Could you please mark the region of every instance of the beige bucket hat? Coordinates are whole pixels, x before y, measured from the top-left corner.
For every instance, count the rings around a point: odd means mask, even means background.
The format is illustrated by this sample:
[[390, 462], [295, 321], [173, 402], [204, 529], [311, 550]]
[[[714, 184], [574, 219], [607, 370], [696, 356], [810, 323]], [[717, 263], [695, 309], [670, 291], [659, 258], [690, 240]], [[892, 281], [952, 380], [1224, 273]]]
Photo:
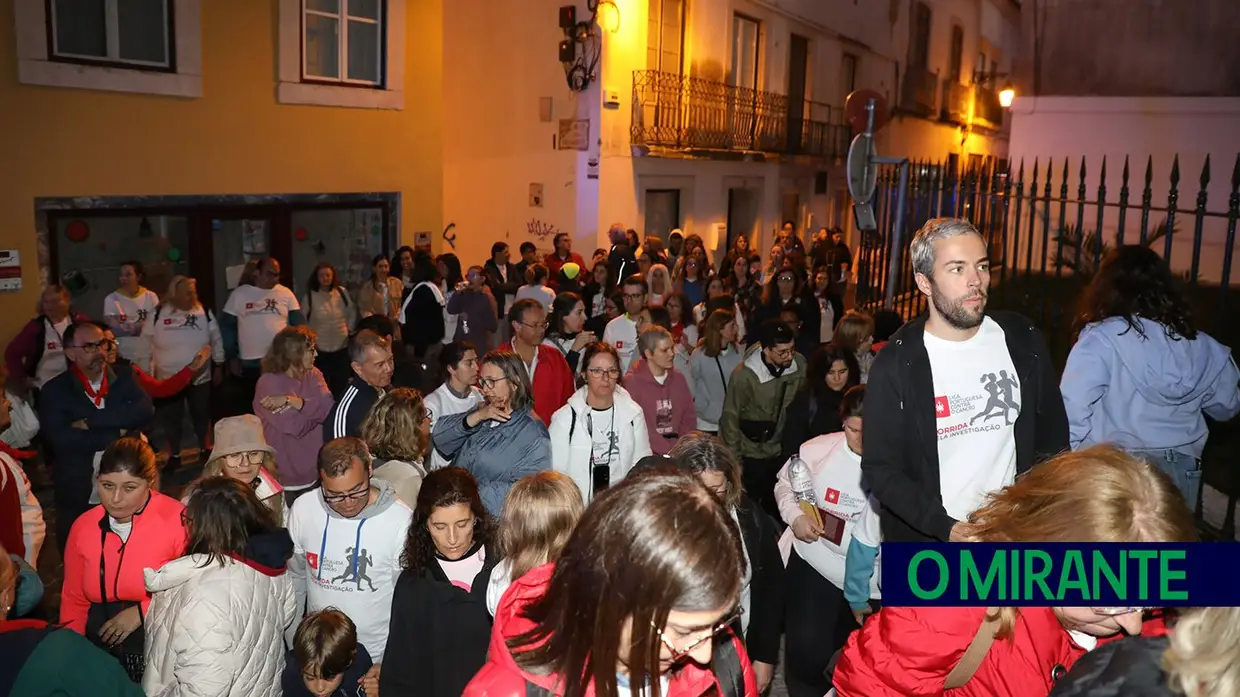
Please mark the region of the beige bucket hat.
[[261, 419], [254, 415], [248, 414], [220, 419], [214, 426], [214, 446], [207, 461], [210, 462], [229, 455], [254, 451], [263, 451], [275, 456], [275, 450], [265, 441]]

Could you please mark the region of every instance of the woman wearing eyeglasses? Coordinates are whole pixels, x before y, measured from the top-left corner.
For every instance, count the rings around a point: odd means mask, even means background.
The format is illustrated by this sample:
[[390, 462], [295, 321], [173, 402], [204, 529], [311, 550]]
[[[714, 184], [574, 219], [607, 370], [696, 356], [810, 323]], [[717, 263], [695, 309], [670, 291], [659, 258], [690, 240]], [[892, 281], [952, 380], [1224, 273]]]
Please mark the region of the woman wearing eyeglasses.
[[257, 382], [252, 409], [262, 423], [262, 432], [274, 460], [268, 464], [271, 475], [278, 473], [280, 481], [288, 492], [289, 503], [317, 482], [315, 459], [324, 441], [323, 423], [334, 408], [333, 398], [323, 375], [315, 365], [317, 352], [315, 332], [304, 326], [289, 326], [277, 333], [262, 362], [262, 374]]
[[728, 512], [705, 486], [689, 474], [656, 468], [620, 481], [588, 507], [558, 561], [529, 571], [509, 588], [496, 611], [488, 662], [465, 689], [465, 697], [563, 696], [652, 694], [656, 682], [663, 697], [701, 697], [705, 695], [755, 697], [759, 694], [749, 660], [730, 627], [738, 613], [745, 563], [738, 531]]
[[652, 454], [643, 410], [620, 384], [619, 354], [611, 344], [596, 342], [584, 346], [581, 359], [583, 384], [553, 416], [550, 429], [552, 467], [572, 478], [587, 501], [625, 476], [638, 460]]
[[[259, 418], [253, 415], [243, 415], [222, 419], [215, 424], [213, 443], [214, 447], [203, 469], [202, 479], [221, 476], [236, 480], [248, 486], [269, 510], [278, 525], [283, 526], [288, 516], [288, 508], [285, 503], [284, 490], [274, 474], [276, 470], [276, 451], [264, 440], [264, 427]], [[188, 506], [188, 496], [183, 500]]]
[[[1044, 697], [1080, 658], [1101, 643], [1127, 635], [1164, 633], [1161, 617], [1145, 618], [1145, 607], [1059, 607], [1011, 608], [885, 607], [865, 621], [864, 626], [849, 637], [833, 676], [838, 697], [872, 697], [935, 693], [937, 687], [959, 697]], [[968, 517], [966, 539], [974, 542], [1039, 543], [1071, 542], [1170, 543], [1198, 541], [1193, 515], [1173, 482], [1154, 465], [1105, 445], [1060, 455], [1036, 466]]]
[[551, 467], [551, 452], [547, 428], [535, 414], [528, 370], [522, 359], [510, 349], [487, 352], [479, 362], [479, 382], [484, 402], [469, 412], [439, 418], [435, 423], [432, 438], [436, 450], [447, 459], [470, 472], [478, 481], [482, 500], [491, 516], [498, 516], [509, 488], [522, 477]]

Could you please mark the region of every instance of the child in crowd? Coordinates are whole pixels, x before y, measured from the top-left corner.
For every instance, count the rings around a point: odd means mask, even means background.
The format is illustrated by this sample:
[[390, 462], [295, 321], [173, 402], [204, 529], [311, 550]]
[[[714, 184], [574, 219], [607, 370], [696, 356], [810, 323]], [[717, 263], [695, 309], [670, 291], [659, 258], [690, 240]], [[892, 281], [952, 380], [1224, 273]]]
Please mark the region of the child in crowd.
[[557, 559], [568, 540], [584, 510], [583, 498], [579, 489], [570, 477], [560, 472], [548, 470], [521, 478], [509, 491], [502, 508], [499, 543], [503, 558], [491, 575], [486, 594], [487, 609], [493, 616], [504, 593], [511, 584], [530, 570]]
[[365, 647], [358, 642], [355, 624], [343, 613], [333, 607], [308, 614], [301, 622], [296, 632], [292, 650], [287, 653], [285, 669], [282, 678], [283, 696], [288, 697], [378, 697], [379, 665], [373, 663]]

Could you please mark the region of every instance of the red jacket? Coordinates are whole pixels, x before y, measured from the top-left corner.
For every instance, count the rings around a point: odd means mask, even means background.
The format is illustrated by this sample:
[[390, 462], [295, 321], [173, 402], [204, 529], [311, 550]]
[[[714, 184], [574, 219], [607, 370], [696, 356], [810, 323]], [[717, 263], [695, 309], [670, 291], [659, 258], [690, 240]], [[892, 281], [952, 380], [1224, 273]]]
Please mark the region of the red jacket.
[[[556, 675], [535, 675], [527, 672], [516, 663], [507, 646], [506, 640], [533, 629], [533, 623], [519, 614], [524, 607], [544, 594], [554, 569], [554, 564], [546, 564], [531, 571], [514, 582], [505, 593], [496, 612], [487, 662], [466, 687], [463, 697], [524, 697], [528, 681], [562, 696], [563, 690]], [[689, 661], [671, 676], [667, 697], [701, 697], [720, 689], [710, 669]], [[739, 640], [733, 637], [744, 675], [745, 697], [759, 697], [750, 662]], [[586, 694], [591, 697], [595, 692], [591, 684]]]
[[656, 455], [666, 455], [678, 440], [660, 435], [660, 405], [663, 409], [663, 430], [679, 436], [687, 435], [697, 429], [696, 407], [686, 377], [674, 369], [667, 374], [667, 378], [662, 385], [655, 379], [645, 358], [641, 358], [633, 364], [625, 377], [624, 386], [631, 396], [641, 407], [644, 413], [652, 452]]
[[[146, 591], [143, 569], [158, 569], [184, 552], [186, 536], [182, 520], [182, 502], [153, 490], [147, 504], [133, 516], [133, 525], [128, 541], [122, 545], [120, 537], [108, 528], [104, 506], [97, 505], [81, 515], [72, 525], [64, 553], [64, 572], [60, 616], [60, 623], [84, 635], [89, 605], [102, 601], [100, 583], [100, 565], [102, 557], [108, 600], [140, 601], [144, 617], [150, 603], [150, 594]], [[101, 539], [107, 542], [101, 548]]]
[[574, 252], [570, 252], [569, 258], [565, 260], [560, 259], [554, 251], [545, 257], [543, 261], [544, 265], [548, 267], [549, 272], [548, 285], [553, 288], [557, 287], [558, 276], [563, 265], [567, 263], [576, 263], [581, 269], [581, 274], [586, 274], [588, 270], [581, 256]]
[[[550, 425], [553, 414], [560, 408], [565, 405], [575, 390], [572, 371], [562, 353], [556, 348], [544, 344], [538, 346], [537, 361], [531, 388], [534, 405], [533, 410], [545, 425]], [[500, 346], [501, 350], [512, 350], [511, 342]]]
[[[943, 683], [975, 637], [987, 608], [931, 607], [890, 607], [882, 609], [849, 637], [834, 673], [834, 684], [838, 697], [872, 697], [944, 694]], [[1021, 608], [1012, 637], [995, 640], [970, 682], [949, 692], [952, 697], [1046, 697], [1059, 677], [1086, 653], [1069, 635], [1050, 608]], [[1145, 634], [1166, 633], [1161, 618], [1145, 622]]]

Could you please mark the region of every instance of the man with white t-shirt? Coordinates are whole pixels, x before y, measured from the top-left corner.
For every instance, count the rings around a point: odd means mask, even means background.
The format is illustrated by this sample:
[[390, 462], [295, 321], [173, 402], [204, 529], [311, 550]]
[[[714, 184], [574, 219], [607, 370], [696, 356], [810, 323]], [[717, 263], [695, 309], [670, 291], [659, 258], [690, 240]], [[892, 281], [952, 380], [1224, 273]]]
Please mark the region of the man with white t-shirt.
[[638, 318], [647, 306], [649, 288], [646, 278], [641, 274], [632, 274], [623, 280], [622, 286], [624, 313], [608, 322], [603, 334], [602, 341], [615, 347], [621, 359], [620, 369], [622, 374], [626, 374], [635, 358], [638, 330]]
[[862, 470], [882, 508], [881, 524], [884, 541], [959, 540], [959, 524], [981, 505], [987, 495], [1012, 483], [1015, 477], [1040, 461], [1068, 449], [1068, 425], [1056, 375], [1043, 336], [1028, 319], [1010, 312], [985, 312], [990, 276], [987, 244], [976, 228], [964, 219], [939, 218], [928, 221], [916, 234], [910, 246], [916, 284], [929, 299], [929, 314], [911, 321], [893, 335], [873, 363], [868, 384]]
[[275, 258], [265, 258], [260, 262], [254, 284], [243, 284], [233, 290], [226, 302], [219, 320], [230, 370], [240, 381], [242, 394], [238, 395], [237, 413], [246, 413], [250, 410], [256, 384], [261, 372], [260, 363], [276, 334], [287, 326], [305, 324], [298, 299], [289, 288], [279, 283], [280, 265]]

